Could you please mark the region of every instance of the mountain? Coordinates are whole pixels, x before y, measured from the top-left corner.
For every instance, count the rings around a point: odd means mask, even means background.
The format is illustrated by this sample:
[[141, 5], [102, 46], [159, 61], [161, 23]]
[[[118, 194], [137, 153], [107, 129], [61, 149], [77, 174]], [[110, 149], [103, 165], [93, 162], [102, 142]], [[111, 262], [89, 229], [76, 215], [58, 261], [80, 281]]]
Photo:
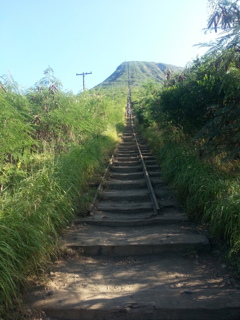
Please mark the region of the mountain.
[[137, 86], [141, 85], [144, 81], [150, 80], [155, 81], [161, 83], [166, 79], [166, 73], [168, 69], [172, 72], [179, 72], [183, 70], [183, 68], [168, 64], [151, 62], [130, 61], [128, 62], [124, 62], [117, 67], [116, 71], [111, 74], [108, 78], [94, 88], [113, 86], [118, 86], [127, 85], [129, 80], [129, 84], [133, 86]]

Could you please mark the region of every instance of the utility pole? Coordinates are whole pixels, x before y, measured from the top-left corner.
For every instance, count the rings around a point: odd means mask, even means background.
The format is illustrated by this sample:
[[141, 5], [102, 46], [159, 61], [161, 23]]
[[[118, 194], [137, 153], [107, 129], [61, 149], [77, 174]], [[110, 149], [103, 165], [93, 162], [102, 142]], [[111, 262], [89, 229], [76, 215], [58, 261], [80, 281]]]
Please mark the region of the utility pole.
[[82, 72], [84, 73], [78, 74], [76, 72], [76, 76], [81, 75], [83, 76], [83, 92], [85, 89], [85, 75], [90, 74], [92, 74], [92, 72], [88, 73], [86, 72]]
[[130, 87], [130, 83], [129, 74], [129, 60], [127, 63], [127, 67], [128, 81], [128, 87]]

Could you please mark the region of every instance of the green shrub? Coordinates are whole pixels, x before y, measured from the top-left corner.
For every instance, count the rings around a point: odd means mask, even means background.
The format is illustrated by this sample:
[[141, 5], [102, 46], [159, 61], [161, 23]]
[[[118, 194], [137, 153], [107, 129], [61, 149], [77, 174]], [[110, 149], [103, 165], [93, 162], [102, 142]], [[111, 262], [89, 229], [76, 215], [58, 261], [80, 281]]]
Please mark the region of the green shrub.
[[143, 136], [148, 140], [155, 154], [159, 161], [164, 179], [173, 189], [179, 201], [184, 207], [188, 216], [192, 220], [207, 223], [209, 227], [209, 231], [213, 238], [217, 241], [225, 242], [229, 247], [229, 254], [231, 258], [237, 260], [238, 267], [240, 271], [239, 251], [240, 253], [240, 189], [238, 180], [233, 176], [216, 168], [212, 163], [200, 158], [197, 151], [193, 148], [191, 143], [182, 137], [182, 133], [169, 126], [168, 129], [160, 130], [156, 126], [148, 129], [144, 127], [142, 131]]
[[[76, 214], [83, 214], [91, 199], [90, 181], [96, 180], [103, 171], [109, 157], [113, 151], [119, 138], [118, 133], [123, 129], [124, 119], [124, 109], [127, 98], [127, 89], [123, 88], [115, 91], [114, 95], [107, 90], [85, 92], [76, 96], [70, 93], [62, 93], [58, 87], [53, 92], [50, 86], [57, 83], [51, 73], [46, 82], [41, 82], [42, 87], [29, 90], [26, 94], [11, 90], [10, 85], [7, 91], [0, 94], [0, 102], [2, 106], [0, 113], [0, 117], [2, 125], [1, 130], [0, 143], [3, 147], [1, 151], [0, 168], [2, 174], [1, 183], [0, 206], [0, 318], [9, 309], [21, 294], [21, 288], [28, 276], [44, 269], [47, 262], [57, 253], [58, 235], [62, 228], [66, 227]], [[9, 123], [8, 127], [4, 128], [4, 123]]]

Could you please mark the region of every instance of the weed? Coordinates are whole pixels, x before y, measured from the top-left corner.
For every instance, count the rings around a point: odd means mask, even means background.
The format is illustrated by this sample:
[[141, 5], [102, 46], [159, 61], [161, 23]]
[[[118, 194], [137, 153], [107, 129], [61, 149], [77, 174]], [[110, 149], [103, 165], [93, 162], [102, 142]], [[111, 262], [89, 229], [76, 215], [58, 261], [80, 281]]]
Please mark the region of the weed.
[[229, 256], [235, 263], [240, 268], [239, 254], [240, 250], [240, 190], [239, 184], [235, 177], [230, 173], [219, 169], [219, 166], [215, 167], [213, 163], [199, 158], [191, 144], [184, 139], [179, 143], [178, 139], [170, 134], [171, 130], [163, 131], [154, 126], [148, 129], [145, 127], [142, 133], [149, 142], [152, 147], [161, 166], [164, 180], [171, 185], [175, 193], [179, 200], [183, 204], [187, 214], [191, 220], [207, 223], [210, 234], [216, 241], [225, 241], [229, 248]]
[[[109, 156], [114, 150], [118, 139], [118, 130], [122, 127], [124, 116], [124, 109], [127, 91], [120, 90], [118, 96], [117, 89], [114, 102], [108, 91], [97, 91], [85, 92], [81, 95], [65, 94], [58, 89], [54, 91], [47, 86], [57, 83], [49, 70], [47, 82], [41, 81], [41, 88], [30, 89], [26, 94], [11, 91], [0, 95], [0, 102], [3, 107], [0, 113], [0, 119], [3, 125], [0, 129], [0, 143], [2, 147], [0, 157], [0, 168], [2, 175], [0, 182], [1, 187], [0, 202], [0, 317], [6, 318], [6, 312], [16, 303], [27, 278], [31, 275], [42, 271], [51, 259], [58, 254], [58, 235], [62, 228], [66, 227], [77, 213], [82, 215], [90, 200], [90, 184], [94, 177], [102, 173]], [[38, 116], [38, 121], [34, 122], [33, 114]], [[116, 103], [119, 107], [115, 108]]]

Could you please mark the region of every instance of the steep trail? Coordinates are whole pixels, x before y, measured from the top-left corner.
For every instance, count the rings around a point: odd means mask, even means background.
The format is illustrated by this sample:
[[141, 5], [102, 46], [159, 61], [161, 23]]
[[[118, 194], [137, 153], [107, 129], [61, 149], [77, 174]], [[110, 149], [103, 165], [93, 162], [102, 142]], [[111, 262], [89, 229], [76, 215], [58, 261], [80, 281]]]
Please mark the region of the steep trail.
[[[147, 145], [135, 131], [131, 118], [128, 118], [122, 139], [105, 175], [94, 203], [88, 216], [76, 219], [73, 225], [62, 234], [62, 246], [73, 254], [55, 263], [49, 275], [48, 283], [44, 288], [37, 286], [29, 293], [28, 302], [31, 308], [44, 310], [50, 320], [129, 319], [143, 320], [154, 319], [220, 319], [240, 319], [240, 292], [233, 283], [230, 283], [223, 269], [211, 252], [211, 247], [207, 238], [190, 223], [175, 201], [170, 190], [163, 182], [161, 170]], [[158, 207], [154, 203], [155, 196]]]

